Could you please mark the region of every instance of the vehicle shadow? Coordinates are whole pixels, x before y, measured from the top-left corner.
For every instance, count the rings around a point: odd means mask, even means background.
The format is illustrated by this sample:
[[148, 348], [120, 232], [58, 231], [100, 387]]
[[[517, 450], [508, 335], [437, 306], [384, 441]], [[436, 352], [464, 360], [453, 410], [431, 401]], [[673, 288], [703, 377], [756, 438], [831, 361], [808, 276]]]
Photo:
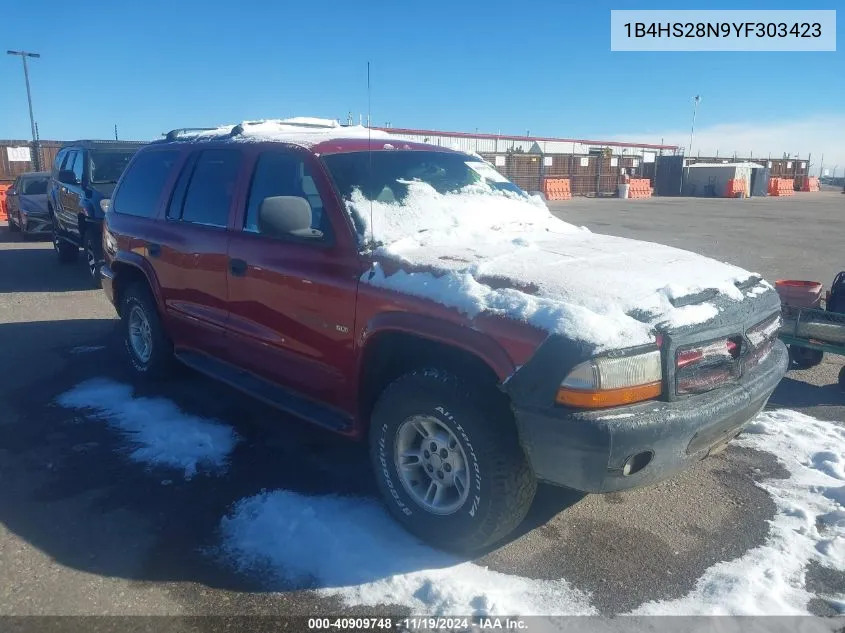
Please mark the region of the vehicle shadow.
[[798, 407], [829, 406], [845, 406], [845, 393], [837, 383], [833, 383], [820, 386], [792, 378], [788, 376], [783, 378], [769, 400], [769, 405], [775, 405], [793, 408]]
[[[14, 340], [18, 352], [1, 373], [20, 371], [26, 380], [8, 383], [0, 380], [0, 409], [9, 411], [0, 421], [0, 455], [4, 480], [0, 490], [0, 523], [60, 564], [94, 574], [142, 581], [193, 582], [216, 589], [263, 594], [322, 586], [342, 586], [376, 581], [393, 575], [454, 565], [462, 560], [421, 544], [396, 524], [379, 503], [365, 444], [353, 442], [289, 417], [231, 389], [185, 369], [175, 379], [155, 384], [136, 383], [126, 369], [115, 321], [71, 320], [0, 324], [0, 348]], [[145, 466], [128, 458], [133, 446], [93, 410], [64, 408], [55, 403], [59, 395], [95, 377], [131, 386], [133, 403], [156, 416], [155, 400], [168, 399], [184, 414], [231, 425], [240, 437], [224, 473], [202, 472], [188, 479], [177, 469]], [[227, 552], [220, 549], [222, 518], [234, 515], [237, 501], [268, 494], [250, 521], [273, 524], [274, 534], [265, 545], [312, 569], [316, 576], [298, 573], [295, 578], [263, 573], [238, 573], [227, 562]], [[578, 494], [541, 486], [527, 520], [507, 541], [518, 539], [582, 497]], [[324, 569], [337, 569], [324, 578], [318, 575]], [[284, 491], [274, 499], [271, 491]]]
[[[12, 238], [4, 240], [8, 243], [19, 242], [24, 243], [25, 247], [0, 249], [0, 293], [33, 292], [58, 292], [82, 290], [89, 290], [95, 288], [80, 257], [78, 262], [63, 264], [58, 261], [51, 244], [28, 239], [24, 241], [19, 234], [11, 234]], [[0, 232], [0, 236], [7, 237], [8, 232]]]

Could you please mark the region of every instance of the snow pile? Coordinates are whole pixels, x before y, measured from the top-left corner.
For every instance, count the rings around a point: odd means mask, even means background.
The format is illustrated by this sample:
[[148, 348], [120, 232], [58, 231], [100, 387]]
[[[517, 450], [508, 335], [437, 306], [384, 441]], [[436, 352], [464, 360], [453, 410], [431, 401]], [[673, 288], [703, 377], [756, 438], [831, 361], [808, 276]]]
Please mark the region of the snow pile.
[[[455, 193], [440, 194], [428, 184], [412, 181], [404, 203], [369, 201], [356, 190], [347, 204], [366, 238], [372, 235], [381, 245], [375, 255], [382, 260], [362, 276], [362, 282], [434, 300], [462, 312], [471, 318], [483, 312], [497, 313], [594, 345], [597, 351], [652, 342], [655, 327], [677, 328], [704, 322], [718, 315], [716, 304], [704, 302], [683, 305], [676, 300], [710, 290], [722, 301], [742, 301], [746, 298], [736, 285], [755, 275], [747, 271], [683, 250], [652, 243], [594, 234], [553, 217], [543, 202], [477, 183]], [[774, 291], [763, 281], [753, 296]]]
[[[221, 522], [222, 552], [229, 563], [242, 571], [263, 571], [287, 587], [311, 587], [323, 596], [337, 596], [350, 606], [403, 605], [415, 614], [533, 615], [595, 614], [587, 595], [563, 580], [533, 580], [496, 572], [469, 562], [463, 562], [419, 543], [395, 523], [377, 503], [369, 499], [331, 496], [311, 497], [280, 489], [240, 500]], [[739, 444], [775, 454], [791, 474], [787, 480], [773, 479], [761, 483], [778, 506], [766, 542], [736, 560], [720, 563], [707, 570], [689, 595], [677, 600], [644, 604], [634, 615], [807, 614], [807, 603], [813, 596], [804, 589], [804, 573], [810, 561], [845, 572], [845, 428], [787, 410], [761, 413]], [[845, 611], [845, 595], [823, 597]]]
[[121, 432], [130, 444], [129, 457], [134, 461], [150, 465], [163, 466], [183, 470], [185, 479], [189, 479], [199, 471], [217, 475], [225, 472], [229, 456], [239, 438], [232, 428], [223, 424], [183, 413], [171, 401], [161, 398], [133, 398], [131, 387], [105, 379], [93, 379], [80, 384], [58, 397], [57, 401], [61, 406], [78, 409], [92, 410], [96, 418], [103, 420]]
[[[326, 141], [341, 139], [391, 139], [396, 138], [385, 132], [361, 126], [342, 126], [336, 120], [307, 117], [293, 117], [293, 118], [256, 121], [246, 121], [241, 123], [242, 131], [233, 139], [241, 141], [275, 141], [291, 143], [307, 147]], [[184, 135], [199, 140], [206, 140], [228, 136], [237, 125], [229, 124], [210, 130]]]
[[[679, 615], [797, 615], [807, 613], [807, 602], [815, 596], [804, 589], [806, 567], [810, 561], [816, 561], [826, 567], [845, 572], [845, 428], [834, 423], [818, 420], [790, 410], [778, 410], [760, 414], [736, 443], [774, 454], [790, 473], [789, 479], [771, 479], [759, 484], [772, 496], [777, 508], [766, 543], [749, 551], [740, 558], [713, 566], [700, 578], [694, 591], [681, 599], [643, 605], [634, 612], [638, 615], [674, 614]], [[845, 593], [835, 596], [823, 596], [845, 614]]]
[[340, 597], [347, 605], [407, 605], [414, 614], [462, 615], [567, 613], [580, 614], [594, 613], [586, 595], [571, 588], [566, 581], [536, 581], [499, 573], [469, 562], [463, 562], [423, 545], [406, 532], [388, 516], [381, 505], [370, 499], [331, 496], [309, 497], [288, 491], [277, 490], [241, 500], [221, 522], [224, 555], [240, 570], [269, 570], [275, 581], [298, 587], [315, 587], [320, 595]]

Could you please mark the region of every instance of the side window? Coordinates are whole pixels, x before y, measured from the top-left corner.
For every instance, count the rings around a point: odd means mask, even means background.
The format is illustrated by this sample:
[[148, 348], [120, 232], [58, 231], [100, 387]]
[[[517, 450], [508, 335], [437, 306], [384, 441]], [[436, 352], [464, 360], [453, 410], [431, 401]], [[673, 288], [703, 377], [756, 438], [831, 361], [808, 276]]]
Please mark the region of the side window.
[[74, 150], [67, 150], [64, 160], [60, 168], [62, 170], [72, 170], [74, 162], [77, 152]]
[[[253, 232], [261, 232], [259, 226], [259, 211], [265, 199], [280, 196], [288, 196], [300, 198], [306, 201], [311, 213], [310, 229], [322, 232], [323, 236], [327, 235], [329, 222], [325, 216], [323, 202], [307, 165], [301, 156], [283, 151], [268, 151], [259, 156], [252, 178], [247, 205], [247, 211], [243, 230]], [[303, 235], [294, 231], [294, 235]]]
[[[167, 217], [178, 218], [186, 222], [225, 228], [227, 225], [242, 155], [239, 149], [213, 149], [202, 151], [196, 159], [192, 174], [187, 181], [187, 186], [181, 206], [181, 214], [178, 208], [178, 190], [173, 194], [177, 204], [175, 209], [172, 203]], [[185, 173], [190, 169], [190, 165], [186, 165]]]
[[170, 171], [174, 165], [178, 156], [178, 150], [162, 150], [160, 151], [149, 151], [140, 153], [130, 165], [115, 193], [112, 203], [112, 210], [117, 213], [145, 217], [154, 217], [157, 210], [156, 206]]
[[84, 153], [83, 151], [77, 151], [73, 162], [72, 167], [69, 167], [74, 173], [77, 183], [83, 183], [83, 175]]
[[59, 169], [61, 171], [64, 160], [67, 156], [68, 150], [62, 148], [57, 154], [53, 166], [53, 175], [57, 176]]

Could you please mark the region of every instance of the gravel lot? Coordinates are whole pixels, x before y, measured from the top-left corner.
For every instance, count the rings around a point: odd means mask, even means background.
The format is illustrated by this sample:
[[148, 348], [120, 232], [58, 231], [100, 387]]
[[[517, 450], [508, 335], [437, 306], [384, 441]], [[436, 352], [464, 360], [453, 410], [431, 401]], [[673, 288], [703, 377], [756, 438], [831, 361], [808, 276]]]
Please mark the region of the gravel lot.
[[[23, 241], [0, 229], [0, 614], [258, 614], [342, 612], [339, 603], [302, 588], [273, 592], [253, 577], [233, 572], [207, 555], [217, 542], [220, 520], [235, 501], [265, 489], [286, 489], [306, 495], [375, 495], [364, 450], [267, 408], [187, 370], [170, 384], [154, 389], [136, 385], [136, 395], [167, 397], [185, 412], [226, 422], [241, 436], [225, 476], [184, 480], [128, 461], [117, 436], [104, 425], [87, 423], [82, 413], [56, 406], [55, 397], [87, 378], [106, 377], [131, 385], [115, 336], [115, 314], [99, 290], [92, 289], [83, 266], [59, 266], [49, 243]], [[477, 562], [493, 570], [526, 578], [567, 579], [573, 587], [591, 594], [592, 604], [603, 613], [625, 612], [645, 602], [684, 596], [708, 566], [737, 557], [764, 541], [776, 506], [755, 480], [781, 475], [782, 467], [768, 454], [732, 447], [670, 481], [651, 488], [612, 495], [581, 496], [565, 490], [542, 488], [521, 533]], [[822, 193], [739, 201], [699, 199], [577, 200], [552, 205], [556, 215], [596, 231], [675, 245], [745, 266], [772, 280], [783, 277], [817, 279], [827, 283], [843, 268], [841, 237], [845, 234], [845, 195]], [[771, 407], [788, 407], [821, 419], [845, 421], [845, 396], [835, 385], [842, 358], [829, 358], [816, 369], [790, 372], [771, 400]], [[827, 592], [845, 592], [844, 574], [816, 567], [808, 571], [807, 584], [823, 585]], [[829, 608], [820, 601], [815, 610], [825, 614]]]

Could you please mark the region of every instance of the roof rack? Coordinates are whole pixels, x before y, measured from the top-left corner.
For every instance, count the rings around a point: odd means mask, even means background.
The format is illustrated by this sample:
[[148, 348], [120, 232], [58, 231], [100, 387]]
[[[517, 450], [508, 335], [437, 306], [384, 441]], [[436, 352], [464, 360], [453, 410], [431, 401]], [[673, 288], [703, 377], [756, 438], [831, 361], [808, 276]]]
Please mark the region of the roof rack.
[[78, 146], [85, 146], [108, 145], [112, 146], [119, 145], [139, 145], [146, 144], [146, 141], [119, 140], [107, 139], [78, 139], [76, 140], [63, 142], [61, 147]]
[[164, 135], [166, 140], [170, 141], [175, 140], [181, 135], [186, 133], [212, 131], [218, 128], [177, 128], [179, 129], [174, 129], [168, 132]]

